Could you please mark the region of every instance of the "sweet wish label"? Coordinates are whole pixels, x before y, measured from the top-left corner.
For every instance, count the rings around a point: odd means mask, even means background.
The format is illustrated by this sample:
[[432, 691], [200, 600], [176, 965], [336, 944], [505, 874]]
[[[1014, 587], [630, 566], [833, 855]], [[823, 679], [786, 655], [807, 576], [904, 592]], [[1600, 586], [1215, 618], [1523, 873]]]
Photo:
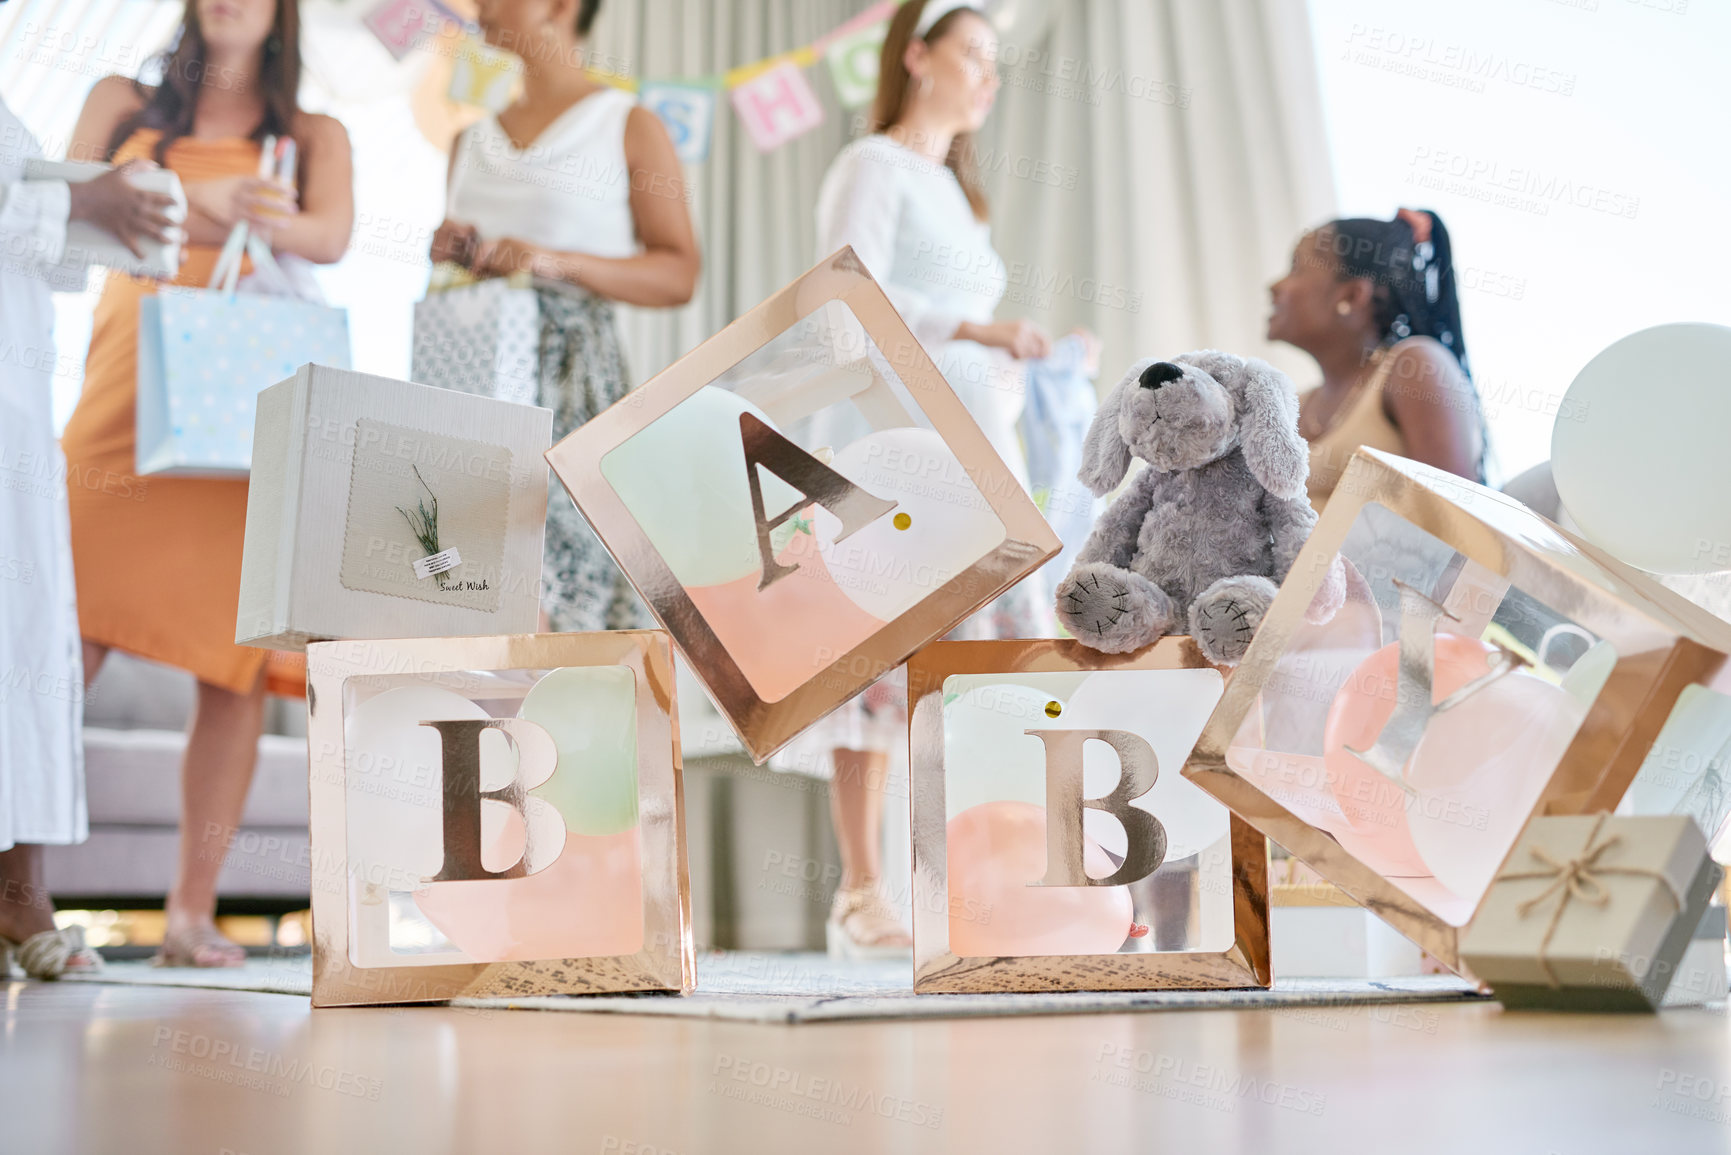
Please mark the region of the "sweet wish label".
[[413, 564], [417, 579], [423, 580], [448, 571], [462, 564], [462, 560], [458, 549], [452, 548], [419, 559]]
[[[363, 418], [356, 422], [340, 579], [346, 588], [428, 601], [491, 612], [499, 607], [503, 582], [513, 576], [502, 573], [513, 486], [513, 454], [506, 447], [440, 435]], [[516, 575], [516, 580], [539, 580], [537, 575]]]

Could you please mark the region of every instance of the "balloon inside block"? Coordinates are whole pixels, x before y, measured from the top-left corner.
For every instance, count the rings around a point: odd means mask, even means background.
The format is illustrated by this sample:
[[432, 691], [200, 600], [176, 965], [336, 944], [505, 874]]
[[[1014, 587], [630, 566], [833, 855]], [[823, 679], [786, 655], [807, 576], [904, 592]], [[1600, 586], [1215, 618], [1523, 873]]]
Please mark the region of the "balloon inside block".
[[660, 630], [314, 643], [308, 649], [312, 888], [315, 935], [313, 1001], [318, 1006], [435, 1001], [461, 996], [690, 990], [694, 977], [683, 825], [671, 640]]
[[1178, 772], [1221, 697], [1225, 677], [1187, 637], [1168, 637], [1129, 655], [1106, 655], [1071, 640], [937, 642], [909, 659], [916, 992], [1256, 987], [1269, 983], [1265, 840]]
[[754, 760], [759, 762], [1054, 555], [1061, 543], [852, 250], [843, 248], [555, 446], [547, 458], [577, 505], [678, 646]]
[[[1625, 794], [1649, 808], [1696, 812], [1716, 827], [1726, 816], [1705, 780], [1730, 738], [1731, 626], [1504, 495], [1403, 458], [1363, 449], [1356, 454], [1185, 766], [1183, 775], [1446, 964], [1470, 978], [1457, 942], [1531, 816], [1612, 809]], [[1348, 605], [1327, 624], [1306, 623], [1304, 613], [1337, 554], [1348, 563]]]

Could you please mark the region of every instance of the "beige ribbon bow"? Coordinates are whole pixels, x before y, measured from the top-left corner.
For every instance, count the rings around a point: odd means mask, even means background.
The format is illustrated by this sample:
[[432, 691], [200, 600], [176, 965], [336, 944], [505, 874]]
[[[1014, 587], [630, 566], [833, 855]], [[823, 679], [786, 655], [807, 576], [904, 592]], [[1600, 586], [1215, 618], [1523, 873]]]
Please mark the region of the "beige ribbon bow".
[[1601, 811], [1580, 852], [1572, 858], [1561, 860], [1542, 846], [1529, 847], [1531, 856], [1547, 866], [1548, 870], [1499, 874], [1497, 882], [1534, 879], [1552, 879], [1551, 884], [1538, 894], [1516, 906], [1517, 914], [1524, 919], [1555, 894], [1557, 901], [1539, 946], [1537, 960], [1550, 987], [1557, 990], [1561, 985], [1544, 956], [1570, 900], [1576, 898], [1599, 907], [1607, 906], [1610, 896], [1597, 876], [1613, 874], [1651, 877], [1660, 880], [1673, 898], [1679, 913], [1684, 907], [1684, 896], [1663, 872], [1652, 868], [1605, 866], [1598, 865], [1599, 857], [1623, 840], [1616, 834], [1595, 845], [1595, 841], [1609, 814]]

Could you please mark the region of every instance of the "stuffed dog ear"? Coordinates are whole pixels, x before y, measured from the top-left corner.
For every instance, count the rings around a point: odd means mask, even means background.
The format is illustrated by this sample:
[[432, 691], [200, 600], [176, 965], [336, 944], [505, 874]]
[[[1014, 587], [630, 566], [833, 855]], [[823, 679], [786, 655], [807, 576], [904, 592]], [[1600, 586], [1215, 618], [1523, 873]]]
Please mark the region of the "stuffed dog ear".
[[1084, 442], [1082, 464], [1077, 476], [1096, 496], [1105, 496], [1121, 484], [1130, 467], [1131, 452], [1121, 433], [1119, 421], [1128, 390], [1139, 387], [1139, 380], [1143, 371], [1159, 358], [1146, 358], [1132, 365], [1125, 376], [1100, 405], [1086, 435]]
[[1245, 359], [1237, 382], [1240, 445], [1249, 469], [1263, 487], [1278, 498], [1296, 499], [1305, 495], [1309, 464], [1309, 447], [1298, 431], [1298, 400], [1294, 386], [1287, 376], [1263, 360]]

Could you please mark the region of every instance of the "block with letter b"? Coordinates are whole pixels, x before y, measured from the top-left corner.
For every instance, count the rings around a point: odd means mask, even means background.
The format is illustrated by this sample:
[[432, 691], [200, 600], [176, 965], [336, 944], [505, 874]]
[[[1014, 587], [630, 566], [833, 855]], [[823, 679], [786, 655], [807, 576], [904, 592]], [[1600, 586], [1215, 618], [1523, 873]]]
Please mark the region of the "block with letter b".
[[546, 457], [584, 515], [689, 661], [753, 758], [758, 762], [1029, 573], [1059, 549], [1057, 536], [851, 249], [844, 248], [557, 444]]
[[915, 991], [952, 992], [1263, 987], [1270, 983], [1265, 842], [1253, 829], [1178, 773], [1221, 695], [1224, 678], [1188, 637], [1168, 637], [1130, 655], [1104, 655], [1070, 640], [936, 642], [909, 660]]
[[308, 649], [315, 1006], [437, 1001], [460, 997], [690, 989], [694, 979], [671, 645], [660, 631], [314, 643]]

